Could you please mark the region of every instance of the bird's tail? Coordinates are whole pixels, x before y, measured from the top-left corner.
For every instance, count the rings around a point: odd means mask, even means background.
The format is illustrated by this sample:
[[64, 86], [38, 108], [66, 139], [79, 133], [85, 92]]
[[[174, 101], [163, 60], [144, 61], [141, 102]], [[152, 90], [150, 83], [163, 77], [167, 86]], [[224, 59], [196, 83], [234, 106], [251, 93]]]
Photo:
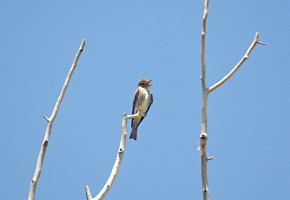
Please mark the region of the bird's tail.
[[133, 127], [132, 126], [132, 130], [129, 138], [132, 139], [137, 140], [137, 128]]

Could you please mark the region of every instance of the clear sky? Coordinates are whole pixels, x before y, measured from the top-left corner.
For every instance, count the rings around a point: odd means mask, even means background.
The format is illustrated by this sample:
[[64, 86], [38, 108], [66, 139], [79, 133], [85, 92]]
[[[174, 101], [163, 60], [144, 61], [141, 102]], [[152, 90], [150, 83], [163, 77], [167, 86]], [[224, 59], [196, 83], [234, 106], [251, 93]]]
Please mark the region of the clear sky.
[[[27, 199], [30, 182], [36, 165], [36, 161], [47, 124], [42, 115], [50, 115], [73, 59], [83, 38], [88, 41], [72, 79], [53, 127], [51, 136], [36, 194], [36, 199], [46, 200], [59, 199], [85, 200], [85, 185], [90, 185], [93, 197], [99, 192], [111, 171], [120, 141], [122, 113], [131, 112], [133, 96], [139, 78], [143, 76], [153, 80], [154, 103], [147, 117], [141, 124], [137, 141], [128, 140], [121, 168], [116, 181], [106, 199], [138, 200], [159, 199], [202, 199], [200, 169], [200, 156], [198, 150], [201, 123], [200, 40], [203, 0], [136, 1], [122, 0], [68, 1], [1, 1], [0, 14], [0, 47], [1, 63], [0, 82], [1, 132], [0, 149], [0, 183], [1, 199]], [[216, 158], [208, 164], [210, 194], [212, 199], [257, 200], [290, 199], [290, 122], [290, 46], [290, 1], [248, 0], [240, 1], [222, 0], [210, 2], [207, 31], [207, 81], [209, 86], [221, 79], [242, 57], [257, 31], [266, 46], [258, 45], [241, 68], [230, 81], [209, 96], [208, 119], [208, 154]]]

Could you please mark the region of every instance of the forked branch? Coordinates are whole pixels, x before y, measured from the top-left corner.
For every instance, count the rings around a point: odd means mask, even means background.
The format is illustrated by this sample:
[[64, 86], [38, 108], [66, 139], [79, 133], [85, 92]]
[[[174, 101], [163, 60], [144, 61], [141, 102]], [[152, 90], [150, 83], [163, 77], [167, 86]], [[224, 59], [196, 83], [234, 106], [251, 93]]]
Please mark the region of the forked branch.
[[139, 118], [145, 116], [139, 111], [139, 112], [133, 115], [129, 115], [126, 113], [123, 114], [122, 125], [122, 129], [120, 145], [119, 146], [116, 159], [110, 175], [107, 181], [102, 189], [99, 193], [95, 198], [92, 198], [89, 186], [86, 186], [85, 188], [87, 199], [88, 200], [100, 200], [104, 198], [105, 196], [109, 191], [112, 186], [120, 168], [121, 163], [125, 149], [127, 132], [127, 121], [130, 119], [135, 118]]
[[202, 100], [202, 120], [200, 138], [200, 144], [199, 148], [201, 157], [201, 172], [202, 182], [203, 200], [210, 200], [208, 183], [207, 162], [213, 159], [213, 157], [207, 157], [207, 141], [208, 137], [207, 128], [207, 111], [208, 95], [213, 91], [225, 83], [239, 68], [245, 61], [249, 56], [252, 51], [257, 44], [266, 44], [259, 41], [259, 33], [256, 33], [253, 41], [243, 57], [237, 64], [225, 77], [215, 84], [209, 88], [207, 88], [206, 83], [206, 69], [205, 58], [206, 30], [206, 26], [208, 11], [209, 0], [204, 0], [204, 11], [202, 21], [201, 45], [201, 79], [203, 95]]
[[206, 85], [206, 73], [205, 54], [206, 32], [206, 25], [208, 13], [208, 8], [209, 2], [210, 1], [206, 0], [204, 2], [204, 11], [202, 20], [201, 45], [201, 79], [203, 95], [202, 100], [202, 120], [200, 138], [200, 144], [199, 148], [201, 156], [201, 171], [202, 183], [203, 199], [205, 200], [209, 200], [208, 175], [207, 177], [207, 161], [208, 161], [206, 152], [207, 138], [207, 109], [208, 93], [209, 95], [208, 89]]
[[265, 45], [265, 43], [259, 41], [259, 33], [257, 32], [254, 37], [253, 41], [244, 55], [241, 59], [231, 71], [223, 78], [215, 84], [209, 88], [209, 92], [211, 92], [213, 91], [224, 84], [225, 82], [231, 78], [240, 67], [248, 58], [250, 54], [256, 45], [259, 44]]
[[64, 84], [56, 103], [52, 113], [50, 117], [44, 116], [48, 123], [46, 129], [46, 130], [42, 144], [38, 157], [36, 166], [34, 174], [31, 182], [30, 187], [28, 198], [28, 200], [34, 200], [36, 188], [42, 169], [42, 167], [49, 140], [51, 132], [51, 128], [55, 119], [59, 109], [64, 96], [70, 81], [73, 73], [76, 67], [81, 54], [83, 52], [85, 45], [85, 40], [83, 40], [77, 53], [71, 67], [67, 76]]

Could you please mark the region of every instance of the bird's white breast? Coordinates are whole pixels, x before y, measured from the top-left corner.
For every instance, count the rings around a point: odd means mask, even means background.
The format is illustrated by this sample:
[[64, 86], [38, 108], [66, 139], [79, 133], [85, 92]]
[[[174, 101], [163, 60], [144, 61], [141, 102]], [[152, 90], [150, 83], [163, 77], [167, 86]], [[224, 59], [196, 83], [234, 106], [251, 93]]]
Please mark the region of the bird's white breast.
[[139, 101], [140, 103], [141, 104], [137, 106], [140, 108], [141, 108], [141, 112], [144, 113], [146, 112], [150, 103], [149, 94], [149, 92], [144, 88], [140, 87], [138, 88], [139, 92], [139, 97], [141, 101]]

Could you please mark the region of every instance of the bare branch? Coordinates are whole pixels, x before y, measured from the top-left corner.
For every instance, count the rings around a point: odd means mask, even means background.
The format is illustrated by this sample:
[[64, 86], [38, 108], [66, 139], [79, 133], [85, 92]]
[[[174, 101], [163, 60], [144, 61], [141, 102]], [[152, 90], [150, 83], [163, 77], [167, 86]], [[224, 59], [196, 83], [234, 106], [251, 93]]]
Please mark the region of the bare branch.
[[95, 198], [92, 198], [89, 186], [86, 186], [85, 188], [87, 199], [88, 200], [100, 200], [104, 198], [105, 196], [109, 191], [112, 186], [120, 168], [121, 163], [125, 149], [127, 132], [127, 122], [129, 119], [136, 118], [144, 117], [144, 114], [141, 113], [139, 109], [139, 112], [133, 115], [129, 115], [126, 113], [123, 114], [122, 125], [122, 131], [120, 144], [118, 150], [117, 156], [113, 167], [110, 175], [107, 181], [102, 189], [99, 193]]
[[205, 56], [205, 52], [206, 34], [206, 26], [208, 11], [208, 5], [209, 1], [207, 0], [205, 0], [204, 6], [204, 10], [202, 26], [202, 34], [201, 32], [202, 40], [201, 58], [201, 68], [202, 73], [201, 77], [202, 85], [203, 90], [206, 89], [206, 71]]
[[207, 172], [207, 165], [208, 157], [206, 155], [206, 149], [207, 141], [207, 137], [200, 137], [200, 141], [201, 145], [200, 147], [201, 159], [201, 167], [202, 185], [203, 198], [204, 200], [208, 200], [210, 199], [209, 196], [208, 177]]
[[207, 139], [208, 138], [207, 131], [207, 110], [208, 94], [209, 94], [207, 89], [205, 90], [203, 90], [202, 109], [202, 122], [200, 138], [200, 146], [199, 148], [201, 156], [201, 171], [202, 183], [203, 199], [205, 200], [209, 200], [209, 192], [208, 181], [207, 168], [207, 164], [208, 158], [206, 153]]
[[51, 132], [51, 128], [55, 119], [59, 109], [64, 96], [67, 88], [71, 79], [71, 77], [76, 67], [81, 54], [83, 51], [85, 44], [85, 40], [83, 40], [77, 53], [71, 67], [59, 96], [57, 100], [54, 108], [52, 113], [50, 117], [44, 116], [44, 117], [47, 121], [48, 122], [45, 134], [40, 151], [38, 156], [37, 163], [33, 177], [31, 183], [29, 193], [28, 200], [34, 200], [36, 188], [41, 172], [45, 154], [46, 152]]
[[208, 156], [207, 158], [208, 162], [210, 160], [214, 160], [214, 157], [212, 156]]
[[200, 138], [200, 145], [199, 149], [201, 154], [201, 172], [202, 180], [203, 196], [204, 200], [209, 200], [208, 182], [207, 173], [207, 164], [208, 158], [206, 154], [207, 136], [207, 109], [208, 93], [209, 95], [208, 89], [206, 86], [206, 71], [205, 56], [206, 30], [206, 26], [208, 11], [209, 2], [210, 1], [206, 0], [204, 2], [204, 10], [202, 22], [202, 31], [201, 35], [202, 39], [201, 50], [201, 73], [202, 73], [201, 77], [202, 89], [203, 93], [202, 104], [202, 122]]
[[253, 42], [251, 44], [245, 54], [242, 58], [236, 65], [225, 77], [209, 88], [209, 92], [211, 92], [213, 91], [224, 84], [225, 82], [231, 78], [240, 67], [248, 58], [250, 54], [256, 45], [257, 44], [265, 45], [265, 43], [258, 41], [259, 37], [259, 33], [257, 32], [255, 35]]
[[91, 193], [88, 185], [87, 187], [86, 185], [85, 190], [87, 199], [90, 200], [92, 199]]
[[208, 136], [207, 129], [207, 113], [208, 95], [214, 90], [219, 87], [227, 81], [238, 69], [248, 57], [251, 52], [254, 48], [256, 44], [260, 44], [265, 45], [265, 43], [258, 41], [259, 33], [256, 33], [254, 40], [248, 49], [244, 56], [236, 66], [232, 70], [232, 71], [221, 80], [209, 88], [207, 88], [206, 83], [206, 66], [205, 62], [206, 46], [205, 48], [206, 40], [206, 27], [208, 12], [209, 0], [204, 0], [204, 11], [202, 20], [201, 45], [201, 79], [203, 95], [202, 100], [202, 109], [201, 107], [202, 115], [202, 120], [200, 138], [200, 145], [198, 149], [200, 151], [201, 159], [201, 172], [202, 182], [203, 200], [210, 200], [209, 194], [208, 179], [207, 168], [207, 164], [209, 160], [215, 159], [211, 156], [207, 157], [206, 150]]

